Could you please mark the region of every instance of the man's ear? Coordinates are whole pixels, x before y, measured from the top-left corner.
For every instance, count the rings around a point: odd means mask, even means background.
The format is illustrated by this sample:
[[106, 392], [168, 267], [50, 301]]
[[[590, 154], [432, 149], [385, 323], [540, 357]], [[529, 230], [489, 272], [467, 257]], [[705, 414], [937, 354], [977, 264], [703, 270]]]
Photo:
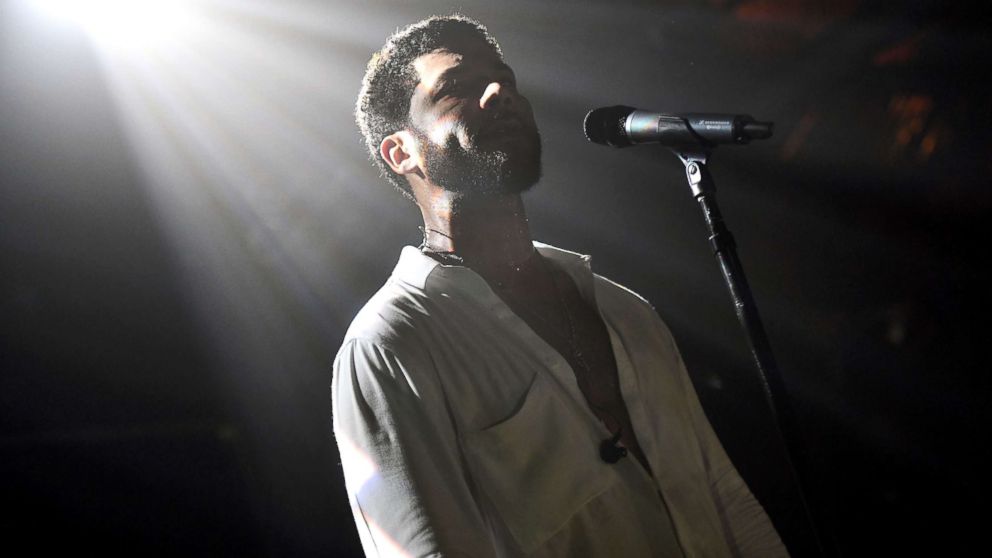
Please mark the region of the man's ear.
[[384, 138], [380, 144], [380, 155], [386, 163], [395, 173], [404, 175], [419, 171], [419, 157], [417, 153], [417, 144], [412, 134], [404, 129]]

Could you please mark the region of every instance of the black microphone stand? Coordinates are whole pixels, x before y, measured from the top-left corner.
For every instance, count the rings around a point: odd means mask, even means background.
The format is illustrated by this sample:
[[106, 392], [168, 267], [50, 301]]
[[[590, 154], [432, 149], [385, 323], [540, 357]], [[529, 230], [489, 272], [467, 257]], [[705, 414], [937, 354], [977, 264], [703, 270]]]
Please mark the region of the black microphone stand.
[[712, 148], [701, 145], [670, 148], [684, 164], [688, 183], [701, 209], [710, 233], [709, 241], [717, 259], [734, 304], [738, 319], [745, 332], [751, 353], [757, 368], [758, 377], [775, 424], [777, 433], [786, 450], [785, 459], [792, 483], [797, 493], [814, 544], [821, 556], [825, 554], [804, 492], [799, 473], [794, 464], [794, 456], [803, 456], [800, 437], [794, 413], [788, 401], [786, 390], [744, 272], [742, 265], [737, 255], [735, 242], [724, 222], [716, 202], [715, 185], [707, 165]]

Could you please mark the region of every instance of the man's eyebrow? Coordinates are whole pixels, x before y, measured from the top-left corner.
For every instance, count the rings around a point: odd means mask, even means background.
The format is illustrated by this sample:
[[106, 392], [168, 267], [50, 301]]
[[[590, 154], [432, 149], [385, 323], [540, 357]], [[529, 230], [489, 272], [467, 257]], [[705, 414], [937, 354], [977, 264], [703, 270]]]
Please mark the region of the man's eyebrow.
[[454, 77], [459, 75], [465, 73], [464, 67], [460, 65], [456, 65], [458, 66], [453, 66], [443, 71], [435, 80], [435, 84], [442, 84]]
[[[467, 69], [467, 67], [460, 64], [448, 68], [438, 75], [433, 84], [431, 91], [433, 96], [440, 94], [445, 84], [463, 74], [471, 73], [471, 69]], [[511, 67], [501, 60], [494, 64], [495, 71], [503, 71], [515, 76]]]
[[428, 93], [431, 98], [436, 100], [443, 92], [447, 83], [449, 83], [451, 80], [464, 72], [459, 70], [460, 66], [454, 66], [445, 70], [435, 78], [432, 85], [428, 91]]
[[[436, 84], [442, 83], [461, 74], [468, 73], [472, 71], [465, 66], [460, 64], [451, 67], [442, 72], [435, 80]], [[494, 68], [498, 71], [504, 71], [512, 74], [514, 73], [511, 67], [502, 61], [499, 61], [494, 64]]]

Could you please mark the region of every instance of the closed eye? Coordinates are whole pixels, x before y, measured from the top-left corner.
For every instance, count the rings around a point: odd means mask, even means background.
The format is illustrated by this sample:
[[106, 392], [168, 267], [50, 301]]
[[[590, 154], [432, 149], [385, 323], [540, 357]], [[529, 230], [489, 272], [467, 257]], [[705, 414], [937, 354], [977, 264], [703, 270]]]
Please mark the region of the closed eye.
[[445, 97], [464, 95], [473, 88], [479, 89], [479, 93], [489, 83], [495, 81], [506, 87], [516, 88], [516, 81], [514, 73], [505, 64], [493, 77], [477, 76], [470, 76], [457, 74], [442, 75], [435, 85], [434, 100], [439, 100]]
[[433, 98], [438, 99], [448, 96], [458, 95], [466, 87], [466, 80], [461, 78], [451, 77], [442, 81], [437, 89]]

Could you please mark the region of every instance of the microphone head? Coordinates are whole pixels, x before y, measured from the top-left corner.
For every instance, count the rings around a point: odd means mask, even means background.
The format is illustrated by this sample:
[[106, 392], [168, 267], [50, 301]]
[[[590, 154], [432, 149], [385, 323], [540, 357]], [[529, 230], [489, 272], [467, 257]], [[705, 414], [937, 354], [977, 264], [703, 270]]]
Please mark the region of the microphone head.
[[773, 130], [773, 122], [760, 122], [752, 121], [743, 123], [742, 130], [743, 134], [748, 140], [753, 139], [766, 139], [772, 136]]
[[598, 108], [590, 111], [584, 118], [584, 132], [588, 140], [594, 143], [616, 147], [626, 147], [632, 145], [627, 133], [625, 124], [627, 117], [636, 110], [631, 107], [619, 105], [615, 106]]

